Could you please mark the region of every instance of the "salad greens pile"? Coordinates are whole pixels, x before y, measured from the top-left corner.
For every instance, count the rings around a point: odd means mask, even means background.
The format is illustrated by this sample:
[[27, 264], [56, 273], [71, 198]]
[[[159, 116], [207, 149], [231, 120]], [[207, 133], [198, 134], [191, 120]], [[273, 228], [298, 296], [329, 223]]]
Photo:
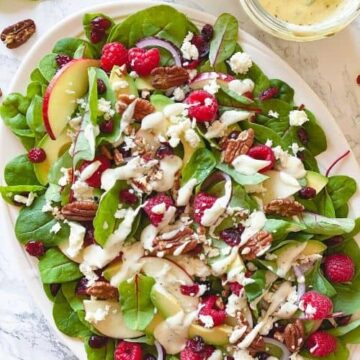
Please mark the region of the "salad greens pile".
[[9, 161], [4, 170], [5, 185], [0, 187], [1, 196], [9, 204], [21, 207], [15, 227], [16, 237], [30, 255], [37, 257], [40, 277], [47, 295], [53, 303], [53, 319], [60, 332], [84, 341], [88, 359], [103, 360], [179, 359], [183, 360], [254, 359], [350, 359], [348, 344], [360, 344], [360, 321], [354, 316], [360, 309], [360, 250], [355, 238], [360, 230], [360, 220], [349, 219], [349, 202], [357, 189], [356, 180], [344, 175], [321, 175], [316, 158], [328, 148], [325, 134], [310, 109], [294, 104], [294, 90], [282, 80], [268, 78], [238, 43], [238, 22], [231, 14], [221, 14], [215, 24], [198, 29], [184, 14], [169, 6], [161, 5], [142, 10], [117, 23], [108, 15], [97, 13], [83, 15], [84, 38], [67, 38], [59, 40], [33, 71], [25, 94], [11, 93], [0, 105], [0, 114], [5, 124], [24, 146], [24, 153]]

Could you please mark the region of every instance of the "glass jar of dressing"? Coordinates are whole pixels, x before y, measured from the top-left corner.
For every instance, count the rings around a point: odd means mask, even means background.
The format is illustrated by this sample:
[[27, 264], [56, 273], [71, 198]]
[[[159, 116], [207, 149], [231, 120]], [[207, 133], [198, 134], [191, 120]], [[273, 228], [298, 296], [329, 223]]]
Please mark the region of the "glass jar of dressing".
[[272, 35], [288, 40], [303, 41], [307, 41], [314, 40], [330, 36], [341, 30], [346, 26], [360, 14], [360, 0], [239, 0], [245, 11], [258, 26]]

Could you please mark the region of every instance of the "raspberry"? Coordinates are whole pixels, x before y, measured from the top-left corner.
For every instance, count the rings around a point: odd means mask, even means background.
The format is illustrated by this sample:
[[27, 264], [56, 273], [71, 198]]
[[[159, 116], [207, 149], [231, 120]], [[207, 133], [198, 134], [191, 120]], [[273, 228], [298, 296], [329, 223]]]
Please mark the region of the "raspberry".
[[203, 90], [193, 91], [186, 99], [185, 101], [189, 106], [188, 113], [190, 118], [195, 118], [199, 122], [209, 122], [214, 120], [217, 114], [218, 108], [218, 104], [216, 98], [211, 94]]
[[158, 49], [154, 48], [147, 50], [140, 48], [131, 48], [128, 55], [130, 67], [137, 73], [141, 76], [146, 76], [150, 74], [153, 69], [159, 66], [160, 60], [160, 53]]
[[106, 92], [107, 88], [105, 82], [101, 79], [97, 79], [97, 88], [98, 94], [102, 94]]
[[299, 192], [299, 197], [303, 199], [312, 199], [316, 197], [316, 189], [315, 189], [311, 187], [303, 187]]
[[198, 336], [197, 336], [192, 339], [187, 341], [186, 346], [188, 348], [192, 351], [196, 353], [201, 353], [203, 350], [204, 352], [205, 344], [205, 343], [202, 337]]
[[326, 278], [330, 281], [334, 283], [343, 283], [351, 281], [353, 279], [355, 272], [355, 268], [353, 260], [348, 256], [344, 254], [340, 253], [335, 253], [330, 255], [325, 258], [324, 265], [324, 271]]
[[214, 347], [209, 345], [204, 344], [203, 340], [200, 336], [196, 336], [196, 337], [192, 339], [187, 341], [185, 349], [181, 351], [180, 356], [180, 360], [205, 360], [209, 358], [214, 351]]
[[105, 156], [101, 155], [95, 157], [94, 161], [90, 162], [91, 161], [84, 161], [80, 168], [80, 172], [84, 171], [86, 167], [95, 162], [95, 161], [99, 161], [100, 163], [99, 167], [97, 169], [90, 177], [85, 180], [88, 185], [95, 188], [100, 188], [101, 184], [101, 176], [103, 172], [109, 168], [110, 168], [111, 164], [109, 160]]
[[201, 219], [203, 215], [205, 210], [211, 208], [217, 199], [216, 197], [202, 192], [201, 192], [196, 195], [196, 196], [193, 203], [194, 215], [194, 219], [197, 223], [201, 224]]
[[198, 294], [199, 290], [199, 286], [198, 284], [194, 284], [192, 285], [182, 285], [180, 286], [180, 290], [183, 295], [190, 296], [196, 296]]
[[271, 87], [265, 90], [259, 95], [259, 99], [262, 101], [268, 100], [273, 98], [278, 95], [279, 91], [280, 90], [276, 87]]
[[40, 163], [46, 160], [46, 155], [45, 151], [41, 148], [35, 148], [37, 147], [30, 149], [28, 153], [28, 159], [33, 163]]
[[209, 42], [212, 39], [214, 30], [213, 29], [212, 25], [208, 24], [205, 24], [202, 29], [201, 32], [201, 34], [205, 41]]
[[324, 331], [317, 331], [309, 336], [306, 343], [306, 347], [313, 356], [318, 357], [324, 357], [334, 352], [335, 352], [337, 345], [337, 341], [335, 337], [329, 334]]
[[30, 241], [25, 245], [25, 249], [30, 255], [38, 258], [42, 256], [45, 252], [46, 250], [44, 244], [40, 241]]
[[165, 211], [171, 206], [173, 206], [173, 200], [168, 196], [162, 193], [160, 193], [148, 199], [144, 208], [144, 210], [149, 217], [150, 220], [152, 224], [156, 226], [160, 224], [163, 219], [164, 215], [165, 214], [161, 211], [157, 212], [156, 210], [154, 213], [153, 208], [156, 206], [163, 204], [165, 204]]
[[114, 43], [109, 43], [104, 46], [102, 50], [101, 63], [101, 67], [106, 71], [111, 71], [112, 67], [116, 65], [121, 66], [127, 63], [128, 59], [128, 51], [124, 45], [118, 42], [112, 42]]
[[274, 165], [276, 160], [275, 157], [273, 150], [269, 147], [265, 145], [259, 145], [253, 147], [249, 149], [247, 155], [255, 159], [262, 160], [270, 161], [269, 165], [260, 170], [260, 172], [265, 172], [273, 168]]
[[141, 360], [142, 358], [142, 350], [140, 344], [133, 342], [131, 342], [121, 341], [118, 345], [115, 350], [114, 356], [114, 360]]
[[331, 314], [333, 306], [331, 299], [326, 296], [315, 291], [309, 291], [302, 296], [300, 300], [299, 308], [305, 312], [306, 319], [315, 320], [321, 320], [327, 318]]
[[130, 189], [124, 189], [120, 191], [119, 197], [121, 201], [122, 202], [131, 205], [133, 205], [137, 203], [138, 199], [133, 190], [131, 193]]
[[233, 247], [239, 245], [239, 244], [241, 240], [241, 236], [245, 228], [241, 225], [237, 226], [239, 227], [235, 227], [222, 230], [219, 235], [220, 239], [222, 240], [228, 245]]
[[100, 130], [102, 133], [109, 134], [113, 132], [113, 130], [114, 124], [112, 120], [104, 120], [100, 125]]
[[69, 56], [64, 54], [60, 54], [55, 57], [56, 64], [57, 64], [59, 68], [61, 68], [71, 61], [73, 59]]
[[199, 58], [201, 59], [207, 56], [209, 52], [210, 47], [208, 42], [200, 35], [194, 35], [191, 41], [192, 44], [195, 45], [198, 50], [199, 54]]
[[211, 316], [213, 320], [214, 326], [217, 326], [222, 324], [225, 320], [226, 316], [225, 309], [220, 309], [217, 305], [218, 297], [215, 295], [210, 295], [206, 297], [202, 300], [203, 306], [200, 311], [199, 315], [207, 316]]

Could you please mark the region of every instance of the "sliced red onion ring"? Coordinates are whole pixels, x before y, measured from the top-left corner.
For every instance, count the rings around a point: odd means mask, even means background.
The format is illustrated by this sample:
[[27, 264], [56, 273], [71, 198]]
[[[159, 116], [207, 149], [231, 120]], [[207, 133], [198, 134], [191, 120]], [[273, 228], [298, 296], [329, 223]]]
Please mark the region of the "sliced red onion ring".
[[298, 296], [298, 302], [300, 299], [304, 294], [306, 290], [305, 286], [305, 282], [303, 271], [301, 267], [297, 265], [294, 265], [293, 267], [295, 275], [297, 279], [298, 286], [297, 290]]
[[172, 56], [174, 60], [176, 66], [181, 66], [181, 57], [179, 49], [172, 43], [169, 41], [161, 39], [154, 37], [148, 37], [144, 39], [143, 39], [136, 43], [136, 47], [140, 48], [155, 47], [159, 47], [164, 49], [171, 53]]
[[279, 341], [272, 338], [266, 337], [264, 337], [264, 340], [266, 344], [269, 344], [277, 347], [281, 349], [282, 353], [282, 354], [279, 360], [289, 360], [291, 354], [287, 347], [282, 343]]
[[228, 182], [226, 181], [231, 181], [231, 179], [229, 175], [220, 171], [215, 171], [203, 182], [201, 186], [201, 190], [205, 190], [204, 191], [209, 188], [209, 187], [218, 183], [219, 182], [223, 181]]
[[155, 340], [154, 344], [156, 348], [158, 354], [157, 359], [158, 360], [165, 360], [165, 354], [163, 348], [159, 342]]

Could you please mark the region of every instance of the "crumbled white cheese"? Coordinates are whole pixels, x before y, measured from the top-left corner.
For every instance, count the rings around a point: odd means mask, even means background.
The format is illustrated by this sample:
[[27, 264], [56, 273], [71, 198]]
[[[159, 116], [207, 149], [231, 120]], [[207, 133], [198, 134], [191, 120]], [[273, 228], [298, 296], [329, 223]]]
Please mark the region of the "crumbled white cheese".
[[111, 108], [111, 101], [108, 101], [103, 98], [100, 98], [98, 101], [98, 110], [99, 112], [104, 114], [104, 119], [106, 120], [110, 120], [115, 114], [115, 110]]
[[129, 74], [130, 77], [134, 79], [138, 78], [139, 76], [137, 72], [135, 71], [131, 71]]
[[297, 142], [296, 144], [295, 142], [291, 144], [290, 148], [294, 155], [295, 156], [300, 152], [304, 151], [305, 149], [304, 147], [300, 147]]
[[247, 350], [238, 350], [233, 353], [234, 360], [255, 360], [249, 353]]
[[81, 116], [77, 116], [69, 120], [69, 124], [71, 128], [75, 130], [79, 130], [80, 129], [81, 121], [82, 123], [82, 118]]
[[218, 84], [216, 79], [210, 79], [207, 84], [203, 87], [203, 90], [207, 91], [209, 93], [214, 95], [219, 91], [220, 87]]
[[82, 109], [86, 109], [88, 104], [87, 103], [84, 98], [79, 98], [81, 99], [77, 99], [76, 102]]
[[214, 323], [213, 318], [209, 315], [199, 315], [199, 319], [203, 324], [205, 328], [210, 328], [214, 327]]
[[94, 271], [95, 267], [93, 267], [86, 262], [84, 262], [79, 265], [79, 269], [82, 274], [83, 272], [83, 274], [87, 280], [87, 286], [90, 286], [94, 284], [98, 278], [98, 276]]
[[188, 33], [184, 39], [183, 43], [181, 47], [181, 51], [184, 59], [187, 60], [197, 60], [199, 57], [199, 53], [197, 48], [193, 43], [192, 45], [191, 41], [193, 37], [193, 33], [192, 32], [188, 32]]
[[193, 80], [197, 75], [197, 70], [195, 69], [188, 69], [187, 71], [189, 75], [189, 80]]
[[216, 351], [215, 349], [207, 359], [208, 360], [222, 360], [223, 358], [222, 351], [218, 349], [216, 349]]
[[68, 169], [63, 167], [60, 170], [60, 171], [63, 175], [58, 181], [58, 185], [63, 187], [67, 185], [69, 182], [70, 178], [69, 174], [69, 170], [71, 170], [72, 169]]
[[191, 129], [187, 129], [185, 132], [185, 139], [189, 144], [192, 148], [196, 148], [200, 142], [200, 138], [198, 134], [197, 134], [195, 130]]
[[246, 74], [252, 66], [252, 62], [251, 58], [248, 53], [242, 52], [237, 52], [230, 58], [229, 63], [230, 66], [232, 71], [237, 74]]
[[75, 198], [80, 201], [84, 201], [88, 200], [93, 199], [93, 192], [94, 188], [90, 187], [86, 182], [79, 179], [71, 186], [72, 191]]
[[228, 83], [228, 88], [233, 91], [239, 94], [239, 95], [243, 95], [243, 94], [248, 92], [252, 93], [254, 89], [255, 84], [254, 83], [251, 79], [246, 79], [242, 80], [236, 79], [237, 80], [233, 80]]
[[185, 98], [185, 94], [184, 90], [180, 87], [176, 87], [174, 90], [173, 94], [173, 98], [175, 101], [179, 101], [179, 102], [184, 100]]
[[97, 308], [95, 312], [86, 311], [85, 320], [91, 323], [97, 324], [98, 322], [102, 321], [106, 318], [109, 313], [110, 307], [109, 305], [104, 306], [106, 307], [100, 308], [102, 307]]
[[294, 110], [289, 113], [289, 122], [290, 126], [301, 126], [305, 123], [309, 121], [309, 119], [305, 111], [301, 110]]
[[268, 115], [268, 116], [278, 119], [279, 117], [279, 113], [275, 111], [271, 110], [269, 110]]
[[125, 80], [117, 80], [112, 83], [112, 88], [115, 92], [116, 91], [123, 89], [126, 89], [129, 85], [129, 83]]
[[27, 197], [25, 196], [16, 194], [14, 197], [14, 201], [18, 203], [24, 204], [27, 207], [31, 206], [33, 202], [37, 196], [37, 194], [32, 192], [30, 192]]
[[83, 244], [86, 231], [86, 228], [77, 223], [73, 222], [67, 222], [67, 223], [70, 227], [69, 245], [68, 250], [70, 257], [76, 257], [79, 253], [81, 249]]
[[58, 222], [56, 222], [52, 227], [50, 230], [50, 234], [51, 233], [57, 234], [61, 229], [61, 224]]

